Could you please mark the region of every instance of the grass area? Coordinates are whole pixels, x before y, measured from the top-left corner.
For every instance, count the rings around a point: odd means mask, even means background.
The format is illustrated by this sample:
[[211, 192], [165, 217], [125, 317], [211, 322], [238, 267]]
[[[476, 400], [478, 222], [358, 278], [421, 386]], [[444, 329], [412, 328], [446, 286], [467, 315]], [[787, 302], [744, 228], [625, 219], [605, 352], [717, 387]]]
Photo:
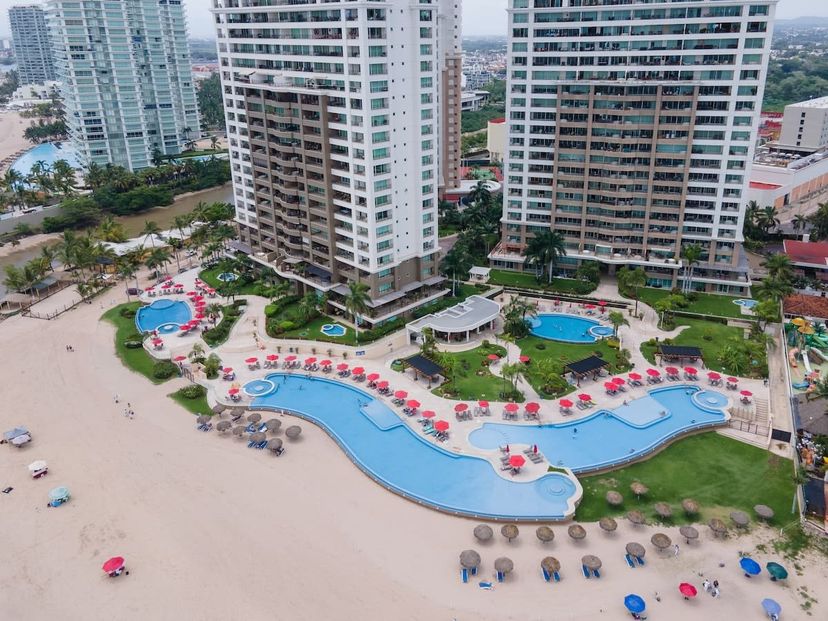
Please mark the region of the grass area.
[[173, 400], [189, 412], [196, 415], [211, 415], [211, 409], [208, 405], [206, 395], [194, 399], [190, 399], [182, 395], [181, 390], [167, 395]]
[[441, 238], [453, 235], [458, 233], [459, 229], [456, 225], [452, 225], [446, 224], [441, 223], [438, 228], [438, 236]]
[[[584, 497], [576, 512], [576, 519], [582, 521], [595, 521], [606, 515], [619, 515], [633, 509], [641, 510], [649, 520], [656, 520], [653, 505], [657, 502], [667, 502], [673, 507], [674, 523], [704, 522], [716, 516], [730, 524], [729, 513], [736, 508], [754, 516], [753, 506], [764, 503], [774, 509], [775, 517], [771, 523], [778, 527], [797, 519], [790, 511], [795, 488], [791, 461], [758, 448], [711, 432], [682, 439], [646, 461], [621, 469], [580, 479], [584, 489]], [[701, 505], [701, 515], [693, 520], [685, 516], [680, 505], [683, 498], [693, 498]], [[605, 495], [608, 490], [618, 490], [625, 498], [623, 506], [615, 508], [606, 503]], [[630, 492], [630, 484], [638, 480], [649, 488], [649, 494], [639, 500]]]
[[[198, 276], [211, 287], [217, 289], [226, 284], [218, 279], [218, 275], [224, 270], [217, 266], [202, 271]], [[239, 295], [256, 295], [257, 288], [260, 284], [254, 281], [241, 285], [236, 293]]]
[[[558, 397], [571, 392], [576, 388], [566, 385], [562, 378], [553, 384], [549, 384], [549, 379], [545, 371], [547, 367], [552, 367], [552, 375], [561, 376], [564, 365], [583, 359], [595, 354], [610, 363], [610, 373], [624, 372], [630, 368], [628, 363], [624, 359], [619, 366], [618, 350], [609, 346], [606, 340], [588, 344], [565, 343], [549, 340], [531, 335], [517, 341], [522, 353], [531, 359], [526, 375], [528, 381], [539, 394], [551, 398]], [[552, 392], [544, 391], [545, 387], [553, 388]]]
[[505, 348], [493, 344], [488, 347], [480, 346], [472, 350], [456, 353], [443, 353], [442, 355], [457, 361], [456, 378], [449, 384], [445, 384], [431, 391], [436, 395], [452, 399], [467, 400], [475, 400], [484, 399], [493, 400], [497, 399], [500, 392], [507, 388], [506, 380], [490, 372], [486, 356], [495, 353], [503, 357], [506, 353]]
[[231, 330], [246, 308], [246, 300], [240, 300], [222, 307], [222, 317], [218, 324], [212, 328], [202, 333], [202, 338], [209, 347], [214, 348], [224, 343], [229, 337]]
[[[160, 384], [168, 380], [161, 380], [153, 377], [153, 368], [157, 362], [147, 353], [143, 347], [129, 348], [125, 346], [125, 342], [130, 341], [141, 342], [143, 338], [136, 328], [134, 314], [142, 305], [140, 302], [131, 302], [114, 307], [105, 313], [101, 318], [111, 323], [116, 327], [115, 342], [115, 352], [125, 366], [131, 370], [142, 375], [155, 384]], [[122, 313], [128, 313], [125, 317]]]
[[[740, 318], [750, 318], [741, 314], [741, 307], [732, 302], [737, 298], [729, 296], [704, 293], [696, 293], [697, 299], [682, 311], [704, 315], [712, 315], [721, 317]], [[667, 289], [645, 288], [641, 287], [638, 292], [640, 301], [652, 306], [659, 300], [671, 295], [671, 291]]]
[[[347, 345], [356, 345], [356, 337], [354, 329], [350, 326], [346, 326], [346, 333], [343, 337], [327, 336], [321, 332], [321, 327], [326, 324], [334, 324], [338, 322], [337, 320], [328, 316], [321, 315], [301, 327], [283, 333], [279, 338], [299, 339], [303, 339]], [[289, 310], [289, 306], [284, 310]]]
[[[717, 322], [684, 318], [676, 318], [676, 326], [690, 326], [671, 341], [673, 345], [695, 346], [701, 348], [706, 368], [720, 372], [725, 371], [718, 359], [722, 350], [729, 340], [736, 339], [744, 339], [744, 332], [743, 328], [730, 327]], [[655, 352], [658, 346], [648, 341], [641, 344], [641, 352], [650, 363], [655, 363]]]
[[493, 269], [490, 274], [489, 284], [501, 286], [535, 289], [574, 295], [587, 295], [596, 289], [596, 286], [585, 281], [559, 278], [554, 278], [551, 284], [545, 281], [538, 282], [534, 273], [528, 272], [519, 272]]

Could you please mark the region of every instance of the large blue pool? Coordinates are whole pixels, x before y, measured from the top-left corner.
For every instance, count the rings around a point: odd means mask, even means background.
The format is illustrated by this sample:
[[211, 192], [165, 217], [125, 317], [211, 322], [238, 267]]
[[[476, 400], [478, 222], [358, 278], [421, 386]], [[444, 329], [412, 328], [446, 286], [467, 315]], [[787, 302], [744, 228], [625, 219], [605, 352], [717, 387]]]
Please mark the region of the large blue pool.
[[576, 473], [606, 468], [644, 456], [671, 438], [688, 431], [722, 424], [726, 419], [723, 409], [729, 400], [720, 393], [691, 386], [671, 386], [650, 391], [649, 395], [619, 406], [613, 411], [602, 410], [587, 418], [563, 424], [532, 426], [489, 423], [471, 433], [469, 439], [474, 446], [484, 449], [493, 449], [506, 444], [535, 444], [551, 464], [568, 467]]
[[11, 168], [24, 175], [30, 174], [32, 166], [38, 161], [43, 161], [50, 166], [60, 159], [64, 159], [74, 168], [80, 168], [80, 164], [74, 150], [68, 142], [64, 143], [45, 143], [38, 145], [25, 153], [12, 164]]
[[188, 322], [192, 317], [190, 308], [186, 302], [160, 299], [147, 306], [141, 307], [137, 312], [135, 318], [136, 326], [140, 332], [150, 332], [156, 330], [162, 334], [167, 334], [177, 332], [180, 325]]
[[381, 401], [354, 387], [331, 380], [276, 374], [267, 376], [277, 387], [274, 392], [254, 399], [252, 406], [258, 408], [281, 408], [296, 412], [321, 426], [333, 437], [360, 468], [384, 486], [419, 503], [450, 512], [479, 517], [521, 520], [548, 520], [563, 519], [572, 511], [568, 501], [577, 491], [575, 483], [560, 473], [550, 473], [533, 482], [520, 482], [504, 479], [495, 472], [491, 464], [483, 459], [451, 453], [417, 435], [403, 423], [395, 413]]
[[575, 315], [552, 313], [538, 315], [529, 321], [532, 334], [541, 338], [572, 343], [593, 343], [601, 338], [612, 336], [614, 330], [610, 327], [602, 325], [595, 320]]

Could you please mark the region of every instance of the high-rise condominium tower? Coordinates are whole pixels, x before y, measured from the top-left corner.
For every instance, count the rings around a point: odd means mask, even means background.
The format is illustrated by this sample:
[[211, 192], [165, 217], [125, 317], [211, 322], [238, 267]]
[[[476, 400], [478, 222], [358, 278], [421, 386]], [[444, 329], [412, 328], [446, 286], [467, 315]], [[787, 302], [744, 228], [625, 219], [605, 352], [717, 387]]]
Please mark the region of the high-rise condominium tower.
[[155, 150], [163, 154], [178, 154], [186, 141], [199, 135], [200, 125], [188, 43], [186, 23], [182, 3], [170, 0], [48, 0], [47, 17], [54, 50], [70, 134], [81, 161], [100, 165], [111, 163], [133, 170], [151, 166]]
[[506, 146], [503, 239], [490, 257], [495, 266], [523, 269], [526, 244], [534, 234], [551, 228], [564, 236], [568, 254], [558, 268], [568, 272], [584, 261], [597, 261], [612, 274], [618, 266], [644, 267], [652, 285], [683, 286], [682, 248], [697, 244], [704, 252], [693, 268], [693, 287], [721, 293], [744, 293], [748, 285], [746, 260], [739, 254], [745, 199], [764, 87], [776, 0], [509, 0], [508, 142]]
[[439, 185], [455, 180], [457, 164], [445, 161], [459, 154], [459, 117], [460, 21], [458, 0], [323, 1], [317, 0], [213, 0], [240, 240], [248, 246], [254, 259], [320, 293], [328, 293], [330, 304], [343, 310], [349, 282], [359, 281], [371, 287], [366, 321], [374, 326], [447, 294], [438, 274], [437, 215]]
[[9, 18], [13, 42], [13, 48], [16, 60], [20, 84], [42, 84], [56, 79], [53, 58], [49, 41], [43, 9], [40, 5], [12, 6], [9, 10]]

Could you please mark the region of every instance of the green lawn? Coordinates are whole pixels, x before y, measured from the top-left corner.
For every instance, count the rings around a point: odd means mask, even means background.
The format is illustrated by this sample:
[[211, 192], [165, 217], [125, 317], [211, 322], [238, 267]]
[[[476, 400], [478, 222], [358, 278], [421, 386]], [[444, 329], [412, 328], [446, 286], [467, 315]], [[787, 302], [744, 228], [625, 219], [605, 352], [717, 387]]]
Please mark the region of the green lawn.
[[[234, 325], [239, 319], [246, 308], [246, 301], [242, 300], [228, 305], [222, 306], [222, 317], [218, 324], [212, 328], [202, 333], [202, 338], [209, 347], [214, 348], [226, 342]], [[240, 302], [245, 302], [245, 304], [240, 304]]]
[[[754, 516], [753, 506], [764, 503], [775, 511], [774, 525], [778, 527], [797, 519], [790, 513], [795, 488], [792, 477], [793, 471], [791, 462], [758, 448], [711, 432], [682, 439], [646, 461], [606, 473], [580, 478], [584, 491], [583, 499], [576, 512], [576, 519], [582, 521], [595, 521], [606, 515], [620, 515], [632, 509], [640, 510], [651, 520], [655, 520], [653, 505], [657, 502], [667, 502], [673, 507], [674, 523], [704, 522], [716, 516], [730, 524], [729, 513], [736, 508]], [[701, 516], [694, 519], [686, 518], [679, 504], [683, 498], [693, 498], [701, 505]], [[605, 497], [607, 490], [618, 490], [626, 500], [621, 507], [615, 508], [607, 504]], [[650, 489], [649, 494], [639, 500], [629, 491], [632, 481], [640, 481]]]
[[115, 343], [115, 352], [125, 366], [133, 371], [142, 375], [155, 384], [160, 384], [168, 380], [160, 380], [153, 377], [153, 368], [156, 362], [143, 348], [128, 348], [124, 346], [124, 341], [139, 341], [143, 340], [136, 327], [134, 316], [125, 317], [121, 315], [121, 311], [125, 309], [134, 312], [143, 305], [139, 302], [131, 302], [114, 307], [105, 313], [102, 318], [116, 326]]
[[196, 415], [212, 415], [211, 410], [207, 402], [206, 395], [195, 399], [189, 399], [181, 395], [178, 391], [167, 395], [173, 400], [189, 412]]
[[534, 273], [492, 269], [490, 275], [489, 284], [493, 285], [533, 289], [538, 289], [565, 294], [580, 295], [589, 295], [596, 287], [583, 281], [559, 278], [553, 278], [551, 285], [545, 280], [539, 283]]
[[545, 382], [542, 376], [541, 370], [544, 366], [541, 361], [550, 360], [554, 366], [557, 375], [562, 375], [565, 364], [583, 359], [593, 355], [597, 355], [610, 363], [610, 373], [624, 372], [629, 369], [628, 365], [617, 366], [617, 349], [611, 348], [605, 340], [590, 344], [579, 344], [558, 342], [530, 335], [517, 341], [522, 353], [532, 359], [527, 369], [527, 379], [536, 391], [543, 396], [551, 398], [558, 397], [573, 391], [574, 387], [563, 388], [563, 383], [559, 384], [562, 388], [547, 395], [541, 391]]
[[[346, 334], [342, 337], [328, 336], [321, 332], [321, 327], [326, 324], [333, 324], [338, 322], [337, 320], [328, 316], [322, 315], [310, 321], [310, 322], [303, 327], [284, 332], [279, 338], [298, 339], [312, 340], [337, 344], [350, 345], [356, 345], [356, 336], [353, 328], [349, 326], [345, 326], [347, 330]], [[292, 306], [297, 306], [296, 304], [286, 307], [285, 311], [289, 310]]]
[[[211, 287], [217, 289], [225, 284], [216, 277], [224, 270], [217, 266], [202, 271], [198, 276]], [[256, 281], [242, 285], [237, 291], [237, 295], [256, 295], [256, 291], [259, 284]]]
[[[676, 326], [691, 326], [684, 330], [676, 337], [671, 340], [673, 345], [697, 346], [702, 350], [705, 366], [709, 369], [720, 372], [724, 371], [718, 358], [722, 350], [729, 340], [736, 339], [744, 339], [744, 332], [743, 328], [730, 327], [716, 322], [685, 318], [677, 318]], [[646, 342], [641, 344], [641, 352], [648, 361], [654, 364], [655, 360], [654, 354], [657, 347]]]
[[441, 354], [455, 359], [459, 363], [456, 380], [448, 385], [450, 393], [445, 390], [445, 386], [441, 386], [433, 390], [434, 394], [448, 398], [462, 400], [477, 400], [484, 399], [493, 400], [498, 399], [498, 394], [506, 388], [506, 382], [503, 378], [494, 375], [489, 371], [486, 356], [493, 353], [503, 356], [507, 353], [503, 347], [491, 345], [487, 348], [481, 346], [469, 351], [457, 353], [447, 353]]
[[[737, 298], [729, 296], [704, 293], [696, 293], [697, 299], [682, 311], [706, 315], [735, 318], [751, 318], [741, 314], [741, 307], [732, 302]], [[670, 289], [640, 288], [638, 292], [639, 300], [651, 306], [659, 300], [671, 295]]]

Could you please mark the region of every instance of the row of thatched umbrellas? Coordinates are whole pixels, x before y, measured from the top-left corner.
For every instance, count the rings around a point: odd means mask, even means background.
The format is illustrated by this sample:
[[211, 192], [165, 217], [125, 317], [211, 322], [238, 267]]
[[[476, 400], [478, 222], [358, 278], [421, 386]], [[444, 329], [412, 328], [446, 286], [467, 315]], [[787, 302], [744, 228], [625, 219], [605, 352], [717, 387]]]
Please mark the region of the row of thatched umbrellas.
[[[482, 560], [478, 552], [470, 549], [461, 552], [460, 557], [460, 564], [462, 568], [470, 570], [475, 570], [480, 567]], [[514, 569], [514, 563], [509, 557], [498, 557], [494, 562], [494, 570], [505, 575], [511, 573]], [[559, 572], [561, 568], [561, 563], [557, 558], [550, 556], [546, 556], [540, 562], [540, 566], [549, 574], [555, 574]], [[589, 554], [583, 556], [581, 560], [582, 564], [590, 570], [599, 570], [602, 566], [602, 562], [600, 558], [594, 555]], [[628, 545], [636, 546], [640, 544], [630, 544]], [[643, 547], [641, 554], [643, 557]]]
[[[492, 539], [494, 533], [492, 528], [486, 524], [480, 524], [474, 528], [473, 535], [479, 542], [485, 542]], [[548, 543], [553, 541], [555, 537], [554, 531], [548, 526], [543, 525], [536, 528], [536, 535], [539, 540], [544, 543]], [[512, 524], [506, 524], [501, 527], [501, 534], [510, 541], [518, 537], [519, 533], [518, 525]], [[580, 524], [573, 524], [568, 527], [568, 533], [571, 538], [577, 540], [583, 540], [586, 536], [586, 531]], [[608, 532], [616, 531], [617, 523], [613, 518], [602, 518], [599, 524], [602, 529]]]
[[[277, 433], [281, 427], [281, 420], [273, 418], [268, 420], [264, 423], [265, 431], [258, 431], [250, 434], [249, 439], [257, 444], [267, 440], [266, 432]], [[216, 425], [216, 430], [221, 433], [229, 432], [236, 437], [242, 437], [247, 431], [247, 425], [241, 424], [234, 426], [232, 421], [228, 420], [221, 420]], [[285, 433], [286, 437], [292, 440], [298, 438], [301, 434], [301, 427], [295, 425], [285, 428]], [[280, 450], [284, 442], [278, 438], [272, 438], [268, 441], [267, 448], [274, 451]], [[261, 413], [253, 412], [246, 417], [248, 424], [256, 424], [260, 422], [262, 418]], [[211, 418], [207, 416], [200, 416], [197, 420], [199, 424], [211, 422]]]

